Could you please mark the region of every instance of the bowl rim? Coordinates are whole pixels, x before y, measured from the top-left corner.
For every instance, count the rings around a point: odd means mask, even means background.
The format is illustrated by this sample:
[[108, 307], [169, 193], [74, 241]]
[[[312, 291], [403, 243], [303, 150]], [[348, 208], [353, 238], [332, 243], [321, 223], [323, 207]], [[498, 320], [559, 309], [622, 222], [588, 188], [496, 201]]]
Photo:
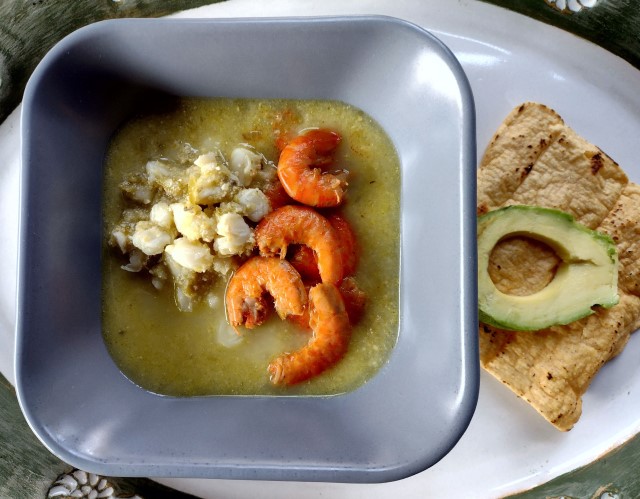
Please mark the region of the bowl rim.
[[[74, 466], [102, 474], [137, 476], [181, 476], [246, 478], [295, 480], [373, 482], [397, 480], [418, 472], [434, 464], [452, 448], [466, 430], [476, 406], [479, 388], [479, 368], [477, 334], [477, 301], [475, 247], [475, 113], [471, 89], [462, 68], [450, 50], [431, 33], [409, 22], [390, 16], [336, 16], [211, 19], [119, 19], [103, 21], [81, 28], [63, 39], [45, 56], [34, 72], [25, 89], [21, 119], [21, 152], [23, 160], [20, 183], [20, 228], [18, 258], [18, 271], [15, 370], [16, 388], [20, 406], [32, 430], [49, 450]], [[465, 195], [461, 197], [461, 251], [463, 255], [460, 306], [462, 327], [460, 352], [465, 378], [458, 396], [461, 401], [448, 441], [427, 458], [388, 467], [367, 468], [340, 467], [337, 463], [329, 467], [299, 466], [294, 474], [287, 473], [297, 466], [264, 465], [257, 471], [249, 465], [236, 470], [233, 465], [218, 467], [197, 464], [168, 466], [143, 464], [122, 467], [115, 463], [80, 455], [66, 447], [41, 425], [36, 409], [29, 400], [25, 384], [29, 381], [24, 363], [25, 305], [28, 287], [25, 283], [26, 274], [24, 252], [29, 243], [28, 225], [29, 211], [24, 201], [29, 195], [29, 181], [27, 173], [31, 159], [29, 150], [33, 140], [29, 130], [35, 98], [41, 87], [48, 70], [72, 49], [98, 35], [108, 34], [112, 26], [125, 26], [130, 29], [159, 25], [248, 26], [260, 25], [325, 26], [332, 23], [347, 26], [353, 23], [386, 23], [401, 29], [413, 30], [439, 51], [454, 76], [459, 88], [465, 120], [462, 126], [464, 147], [459, 159], [468, 181], [461, 189]], [[401, 246], [400, 266], [401, 280], [404, 264]], [[399, 331], [403, 330], [404, 318], [400, 316]], [[332, 400], [344, 399], [344, 395], [335, 395]], [[263, 396], [255, 396], [255, 400], [265, 400]], [[362, 387], [354, 391], [360, 393], [366, 390]], [[279, 397], [266, 397], [273, 401]], [[327, 397], [315, 397], [326, 401]]]

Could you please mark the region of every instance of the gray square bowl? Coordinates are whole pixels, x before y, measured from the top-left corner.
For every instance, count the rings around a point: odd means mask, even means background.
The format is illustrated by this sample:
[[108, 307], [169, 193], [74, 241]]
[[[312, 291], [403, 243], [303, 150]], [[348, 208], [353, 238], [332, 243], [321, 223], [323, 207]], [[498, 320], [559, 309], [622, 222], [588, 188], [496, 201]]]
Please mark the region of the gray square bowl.
[[[433, 465], [453, 447], [468, 426], [477, 401], [479, 379], [477, 331], [474, 104], [466, 77], [452, 53], [433, 36], [408, 22], [382, 17], [246, 20], [122, 20], [102, 22], [77, 31], [58, 44], [43, 60], [27, 85], [22, 108], [22, 157], [16, 380], [20, 404], [32, 429], [51, 451], [65, 461], [84, 470], [112, 476], [169, 476], [348, 482], [380, 482], [403, 478]], [[320, 99], [336, 99], [358, 106], [378, 121], [391, 137], [401, 160], [401, 215], [400, 318], [398, 342], [388, 362], [372, 380], [353, 392], [329, 397], [225, 396], [178, 398], [150, 394], [125, 378], [110, 358], [101, 335], [101, 209], [103, 162], [111, 135], [136, 103], [154, 92], [182, 96]]]

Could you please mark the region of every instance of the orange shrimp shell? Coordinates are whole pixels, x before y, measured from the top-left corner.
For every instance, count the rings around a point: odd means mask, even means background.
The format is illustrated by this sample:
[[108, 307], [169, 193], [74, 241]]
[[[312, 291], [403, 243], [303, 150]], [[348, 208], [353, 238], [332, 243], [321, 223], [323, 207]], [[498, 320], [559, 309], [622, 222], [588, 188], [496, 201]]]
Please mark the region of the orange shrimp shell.
[[283, 260], [286, 256], [288, 244], [301, 244], [307, 246], [313, 250], [317, 258], [319, 271], [322, 282], [337, 284], [343, 279], [343, 267], [341, 255], [336, 250], [339, 245], [339, 241], [334, 229], [328, 220], [311, 208], [297, 205], [287, 205], [270, 213], [261, 220], [255, 230], [255, 235], [260, 254], [266, 256], [274, 256], [279, 255]]
[[282, 319], [290, 315], [299, 315], [304, 312], [307, 300], [307, 294], [299, 274], [287, 261], [276, 258], [260, 257], [256, 256], [249, 259], [236, 271], [229, 281], [225, 296], [227, 319], [234, 328], [243, 325], [248, 328], [253, 328], [263, 323], [267, 316], [269, 310], [269, 306], [263, 295], [267, 292], [273, 296], [275, 310]]
[[[327, 215], [326, 218], [334, 229], [338, 238], [339, 244], [336, 250], [341, 254], [343, 269], [343, 274], [345, 277], [353, 274], [356, 270], [359, 258], [359, 250], [354, 230], [344, 216], [339, 213], [334, 212]], [[314, 252], [305, 246], [301, 246], [294, 251], [289, 260], [305, 281], [318, 282], [320, 277]]]
[[343, 358], [348, 348], [351, 334], [351, 329], [348, 316], [341, 295], [335, 285], [320, 283], [309, 290], [309, 310], [310, 318], [309, 323], [314, 334], [308, 344], [296, 352], [283, 354], [270, 363], [268, 369], [270, 376], [271, 382], [277, 385], [290, 385], [300, 383], [318, 375], [334, 365]]
[[297, 201], [306, 205], [318, 207], [331, 207], [339, 205], [343, 200], [347, 185], [345, 176], [322, 171], [318, 166], [325, 166], [333, 161], [331, 156], [341, 141], [340, 135], [329, 130], [321, 129], [314, 129], [296, 137], [283, 148], [279, 158], [277, 170], [278, 176], [287, 194]]

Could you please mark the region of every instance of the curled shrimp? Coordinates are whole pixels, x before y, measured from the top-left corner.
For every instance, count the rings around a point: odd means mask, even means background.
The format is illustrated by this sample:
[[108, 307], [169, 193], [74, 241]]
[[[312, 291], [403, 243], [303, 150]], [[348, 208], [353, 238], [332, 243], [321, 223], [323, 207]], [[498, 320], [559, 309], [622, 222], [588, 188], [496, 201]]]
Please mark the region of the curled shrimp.
[[309, 304], [310, 324], [313, 334], [308, 344], [296, 352], [283, 354], [271, 362], [268, 368], [271, 382], [277, 385], [291, 385], [304, 381], [321, 373], [335, 364], [343, 357], [347, 350], [351, 334], [351, 329], [348, 316], [341, 295], [335, 285], [320, 283], [309, 290]]
[[[356, 271], [359, 256], [357, 242], [355, 234], [351, 226], [345, 218], [340, 214], [335, 212], [325, 216], [336, 233], [339, 243], [335, 250], [341, 255], [344, 276], [352, 275]], [[318, 270], [318, 266], [314, 252], [309, 248], [305, 246], [299, 246], [292, 254], [289, 260], [305, 281], [319, 282], [320, 278]]]
[[279, 255], [282, 260], [286, 257], [287, 247], [291, 244], [301, 244], [309, 247], [314, 251], [321, 279], [325, 283], [338, 284], [343, 278], [343, 267], [341, 255], [334, 250], [339, 244], [338, 238], [334, 229], [327, 219], [309, 207], [294, 205], [286, 205], [270, 213], [263, 218], [255, 229], [255, 235], [260, 254], [264, 256], [274, 256]]
[[[336, 248], [342, 259], [344, 277], [339, 286], [339, 290], [345, 305], [351, 324], [356, 324], [362, 317], [366, 301], [366, 294], [358, 286], [355, 278], [351, 276], [356, 270], [358, 261], [358, 246], [354, 231], [343, 215], [333, 212], [326, 217], [338, 236], [339, 244]], [[299, 246], [293, 252], [289, 260], [293, 266], [299, 273], [305, 283], [318, 283], [320, 279], [317, 262], [314, 252], [306, 246]], [[307, 306], [303, 315], [289, 316], [288, 320], [305, 329], [309, 329], [309, 314]]]
[[278, 258], [258, 257], [252, 257], [243, 264], [234, 274], [229, 281], [225, 296], [227, 319], [234, 329], [243, 324], [246, 328], [254, 328], [263, 323], [267, 316], [269, 309], [268, 304], [264, 296], [266, 292], [272, 295], [276, 312], [283, 319], [291, 315], [299, 315], [304, 312], [307, 300], [307, 294], [299, 274], [287, 261]]
[[336, 174], [322, 171], [319, 167], [331, 164], [333, 153], [341, 141], [340, 135], [332, 131], [321, 129], [315, 129], [298, 136], [289, 142], [283, 149], [279, 158], [277, 170], [278, 176], [287, 193], [298, 202], [311, 206], [322, 207], [330, 207], [339, 205], [343, 199], [346, 187], [346, 171], [340, 174]]

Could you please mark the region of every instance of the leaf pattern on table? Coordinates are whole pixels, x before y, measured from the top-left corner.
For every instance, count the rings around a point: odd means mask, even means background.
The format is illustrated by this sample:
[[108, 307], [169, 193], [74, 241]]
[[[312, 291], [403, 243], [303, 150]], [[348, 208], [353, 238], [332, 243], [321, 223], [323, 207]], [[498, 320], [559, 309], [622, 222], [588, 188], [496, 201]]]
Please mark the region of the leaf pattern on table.
[[598, 2], [598, 0], [545, 0], [548, 4], [563, 12], [580, 12], [582, 9], [594, 7]]

